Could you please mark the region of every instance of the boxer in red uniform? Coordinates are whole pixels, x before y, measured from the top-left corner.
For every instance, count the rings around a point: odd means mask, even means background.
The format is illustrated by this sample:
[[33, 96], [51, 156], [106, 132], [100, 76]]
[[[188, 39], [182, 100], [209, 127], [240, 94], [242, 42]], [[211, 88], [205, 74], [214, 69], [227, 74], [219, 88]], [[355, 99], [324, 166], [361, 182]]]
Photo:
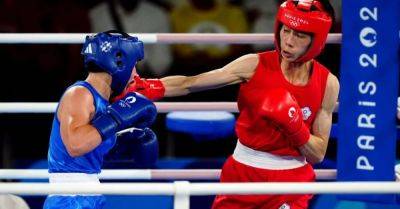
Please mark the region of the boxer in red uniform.
[[[338, 79], [326, 68], [314, 59], [320, 53], [324, 46], [334, 18], [334, 12], [328, 0], [288, 0], [279, 7], [276, 19], [275, 30], [275, 40], [276, 50], [255, 54], [249, 54], [241, 57], [221, 68], [194, 76], [172, 76], [159, 79], [145, 80], [136, 76], [125, 92], [137, 91], [151, 99], [158, 99], [164, 97], [177, 96], [239, 83], [241, 84], [238, 101], [239, 115], [236, 126], [236, 133], [239, 139], [233, 155], [228, 158], [223, 167], [221, 177], [221, 182], [311, 182], [315, 180], [315, 175], [311, 165], [322, 161], [326, 152], [332, 121], [332, 115], [338, 97], [339, 87]], [[312, 195], [217, 195], [212, 208], [240, 209], [289, 209], [308, 208], [308, 202]]]

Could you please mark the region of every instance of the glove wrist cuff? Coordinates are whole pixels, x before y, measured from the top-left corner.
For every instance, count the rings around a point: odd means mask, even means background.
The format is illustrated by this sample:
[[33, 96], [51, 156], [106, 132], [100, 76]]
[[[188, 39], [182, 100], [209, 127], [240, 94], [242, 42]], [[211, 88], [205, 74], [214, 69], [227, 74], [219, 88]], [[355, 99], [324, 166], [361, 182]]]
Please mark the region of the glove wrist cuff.
[[307, 126], [303, 122], [301, 127], [297, 132], [293, 134], [288, 136], [288, 138], [290, 141], [291, 146], [295, 147], [299, 147], [307, 143], [310, 138], [310, 132]]
[[95, 127], [101, 136], [102, 141], [104, 141], [114, 136], [117, 131], [117, 127], [118, 125], [115, 121], [110, 115], [103, 114], [98, 117], [94, 118], [91, 123], [93, 127]]
[[161, 80], [157, 79], [147, 79], [147, 81], [150, 87], [149, 90], [150, 95], [148, 95], [151, 100], [155, 101], [163, 98], [165, 94], [165, 88]]

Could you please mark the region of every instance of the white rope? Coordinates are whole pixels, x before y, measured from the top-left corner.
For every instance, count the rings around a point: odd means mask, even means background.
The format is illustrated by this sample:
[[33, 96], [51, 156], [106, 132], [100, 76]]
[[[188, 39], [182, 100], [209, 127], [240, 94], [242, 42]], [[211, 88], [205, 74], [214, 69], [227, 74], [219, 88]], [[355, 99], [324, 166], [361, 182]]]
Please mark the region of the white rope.
[[170, 183], [100, 183], [55, 183], [51, 184], [47, 183], [0, 183], [0, 194], [14, 194], [33, 195], [56, 194], [110, 194], [133, 195], [174, 195], [174, 185]]
[[[184, 43], [189, 44], [195, 44], [199, 43], [210, 44], [232, 43], [239, 44], [271, 44], [274, 40], [274, 36], [272, 33], [260, 34], [235, 34], [223, 33], [219, 34], [203, 33], [159, 33], [161, 34], [153, 33], [145, 33], [133, 34], [130, 35], [136, 36], [145, 43], [150, 44], [180, 44]], [[0, 43], [3, 44], [79, 44], [83, 43], [87, 33], [0, 33]], [[334, 43], [338, 44], [341, 43], [342, 35], [338, 33], [328, 34], [328, 43]]]
[[[235, 102], [156, 102], [157, 109], [159, 113], [165, 113], [173, 111], [195, 111], [199, 110], [206, 111], [210, 110], [215, 111], [223, 111], [238, 112], [237, 105]], [[0, 113], [54, 113], [58, 103], [34, 102], [6, 102], [4, 103], [0, 103]]]
[[[323, 182], [301, 183], [191, 183], [187, 182], [185, 188], [190, 195], [205, 195], [228, 194], [304, 194], [308, 193], [317, 194], [367, 194], [376, 193], [383, 194], [400, 193], [400, 183], [392, 182]], [[56, 183], [52, 184], [44, 183], [0, 183], [0, 194], [34, 195], [55, 194], [105, 194], [136, 195], [175, 195], [179, 186], [175, 186], [174, 183]]]
[[[178, 179], [183, 180], [219, 180], [221, 169], [103, 169], [99, 176], [100, 179], [107, 180], [176, 180]], [[48, 169], [0, 169], [0, 179], [48, 179]], [[337, 171], [334, 169], [316, 169], [315, 171], [317, 180], [332, 180], [336, 179], [336, 175]]]
[[[223, 111], [238, 112], [237, 105], [235, 102], [155, 102], [159, 113], [165, 113], [173, 111], [195, 111], [199, 110], [206, 111], [210, 110], [215, 111]], [[54, 113], [55, 109], [56, 109], [57, 103], [35, 102], [7, 102], [3, 103], [0, 103], [0, 113]]]
[[9, 102], [5, 103], [0, 103], [0, 113], [54, 113], [57, 105], [57, 103], [51, 103], [45, 102], [41, 103], [25, 102]]
[[[235, 102], [155, 102], [155, 104], [159, 113], [167, 113], [173, 111], [221, 111], [238, 112], [237, 103]], [[54, 113], [57, 103], [36, 102], [4, 102], [0, 104], [0, 113]]]
[[[81, 33], [0, 33], [0, 43], [5, 44], [83, 44], [86, 35], [89, 35], [89, 33], [85, 34]], [[136, 36], [140, 39], [145, 43], [157, 43], [157, 38], [156, 34], [131, 34]]]
[[400, 183], [394, 182], [316, 182], [312, 183], [221, 183], [192, 183], [190, 187], [190, 194], [193, 195], [227, 194], [303, 194], [307, 193], [318, 194], [336, 194], [340, 193], [345, 194], [363, 194], [378, 193], [382, 194], [395, 193], [400, 193]]

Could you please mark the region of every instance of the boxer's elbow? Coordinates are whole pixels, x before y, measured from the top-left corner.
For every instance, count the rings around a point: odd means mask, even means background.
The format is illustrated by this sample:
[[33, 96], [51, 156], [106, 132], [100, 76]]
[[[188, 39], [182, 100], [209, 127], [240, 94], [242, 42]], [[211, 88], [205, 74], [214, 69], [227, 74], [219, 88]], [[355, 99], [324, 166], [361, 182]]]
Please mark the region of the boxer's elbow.
[[86, 152], [83, 148], [82, 146], [76, 145], [68, 145], [70, 146], [66, 146], [67, 151], [70, 156], [73, 157], [78, 157], [83, 155], [87, 153]]
[[101, 142], [101, 137], [100, 133], [96, 129], [91, 126], [84, 126], [86, 127], [77, 128], [65, 133], [61, 132], [63, 142], [68, 153], [71, 157], [78, 157], [84, 155], [89, 152], [91, 151], [98, 146]]
[[308, 163], [314, 164], [321, 163], [324, 159], [327, 149], [327, 141], [322, 138], [311, 135], [311, 139], [304, 145], [300, 147], [299, 148], [300, 152], [306, 157]]
[[81, 154], [81, 152], [73, 150], [68, 150], [68, 155], [69, 153], [70, 157], [74, 157], [73, 158], [82, 156], [84, 154]]
[[322, 155], [314, 155], [306, 156], [307, 162], [311, 163], [312, 164], [317, 164], [322, 162], [324, 158], [324, 155], [320, 154]]
[[86, 144], [81, 141], [83, 140], [80, 140], [72, 138], [65, 138], [64, 140], [64, 144], [68, 153], [71, 157], [78, 157], [83, 155], [87, 153], [87, 148]]
[[325, 151], [321, 150], [314, 150], [309, 148], [311, 147], [308, 147], [304, 146], [300, 148], [300, 150], [305, 157], [308, 163], [315, 164], [321, 163], [324, 159], [325, 155]]

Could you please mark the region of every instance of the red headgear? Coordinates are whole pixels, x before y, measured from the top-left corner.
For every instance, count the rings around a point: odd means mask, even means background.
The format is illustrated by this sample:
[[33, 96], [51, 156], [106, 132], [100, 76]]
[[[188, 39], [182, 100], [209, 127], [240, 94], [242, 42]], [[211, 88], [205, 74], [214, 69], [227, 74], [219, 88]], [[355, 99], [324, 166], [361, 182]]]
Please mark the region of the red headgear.
[[[327, 37], [327, 36], [332, 24], [332, 19], [329, 15], [324, 9], [322, 5], [319, 1], [315, 0], [287, 0], [286, 2], [282, 3], [279, 9], [276, 17], [275, 28], [275, 45], [278, 51], [280, 51], [280, 37], [279, 32], [283, 24], [297, 31], [313, 34], [313, 40], [307, 52], [296, 60], [298, 62], [304, 62], [310, 60], [319, 55], [324, 47]], [[310, 11], [313, 5], [317, 10]], [[298, 2], [296, 6], [296, 2]]]

